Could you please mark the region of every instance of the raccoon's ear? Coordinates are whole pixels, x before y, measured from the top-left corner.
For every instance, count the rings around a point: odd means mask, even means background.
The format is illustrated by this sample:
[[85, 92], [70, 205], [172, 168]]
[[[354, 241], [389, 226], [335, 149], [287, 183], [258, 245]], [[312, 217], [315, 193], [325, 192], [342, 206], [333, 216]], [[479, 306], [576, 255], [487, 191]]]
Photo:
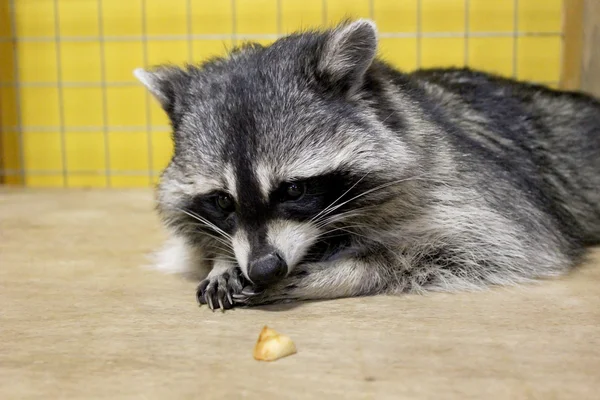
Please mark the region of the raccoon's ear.
[[160, 103], [163, 108], [171, 118], [177, 106], [178, 93], [183, 93], [186, 89], [189, 78], [187, 72], [181, 69], [173, 66], [161, 66], [150, 69], [137, 68], [133, 72], [134, 76], [141, 82]]
[[342, 25], [330, 32], [319, 56], [317, 70], [318, 74], [336, 87], [352, 92], [362, 84], [365, 73], [375, 58], [377, 49], [377, 31], [375, 23], [366, 19], [361, 19], [350, 23]]

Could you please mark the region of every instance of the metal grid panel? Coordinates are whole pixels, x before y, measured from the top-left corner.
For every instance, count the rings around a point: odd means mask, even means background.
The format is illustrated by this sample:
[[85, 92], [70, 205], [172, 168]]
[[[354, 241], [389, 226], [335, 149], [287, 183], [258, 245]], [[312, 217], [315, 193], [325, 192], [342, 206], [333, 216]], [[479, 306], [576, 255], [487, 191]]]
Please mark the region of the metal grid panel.
[[[147, 184], [153, 184], [163, 165], [154, 165], [153, 133], [170, 131], [168, 126], [153, 124], [151, 114], [153, 98], [145, 92], [145, 124], [134, 126], [110, 125], [108, 113], [109, 100], [107, 90], [114, 87], [139, 87], [136, 81], [112, 82], [107, 80], [106, 63], [106, 44], [117, 42], [141, 42], [144, 66], [149, 64], [149, 42], [164, 41], [185, 41], [187, 48], [187, 58], [181, 61], [193, 62], [194, 58], [194, 41], [213, 40], [228, 40], [234, 45], [246, 40], [273, 40], [283, 35], [282, 4], [288, 0], [276, 0], [276, 33], [238, 33], [238, 0], [230, 0], [232, 29], [230, 33], [198, 34], [193, 31], [193, 14], [204, 12], [191, 0], [186, 0], [186, 34], [156, 35], [148, 33], [147, 0], [141, 0], [141, 35], [106, 35], [104, 29], [103, 0], [97, 0], [98, 36], [67, 36], [60, 33], [60, 22], [59, 0], [52, 0], [54, 4], [54, 33], [49, 36], [18, 36], [17, 31], [17, 3], [23, 0], [10, 0], [11, 37], [0, 37], [0, 42], [12, 42], [16, 47], [23, 43], [55, 43], [56, 82], [22, 82], [19, 76], [20, 64], [17, 50], [13, 57], [14, 81], [0, 82], [0, 88], [14, 88], [15, 97], [16, 125], [2, 125], [2, 132], [18, 134], [18, 139], [19, 168], [2, 168], [0, 176], [19, 176], [22, 183], [30, 176], [62, 176], [63, 186], [69, 186], [69, 176], [101, 176], [105, 178], [105, 186], [110, 187], [114, 176], [148, 176]], [[519, 3], [530, 0], [513, 0], [513, 32], [480, 31], [474, 32], [470, 30], [470, 12], [471, 0], [464, 0], [464, 27], [462, 32], [427, 32], [423, 30], [423, 6], [428, 0], [416, 0], [416, 30], [410, 31], [380, 32], [380, 39], [416, 39], [416, 67], [421, 67], [423, 54], [422, 42], [429, 38], [462, 38], [464, 42], [463, 64], [469, 65], [470, 38], [512, 38], [513, 45], [512, 76], [517, 78], [519, 37], [562, 37], [562, 31], [519, 31]], [[63, 76], [61, 49], [63, 43], [99, 43], [100, 82], [66, 81]], [[102, 126], [66, 126], [65, 120], [64, 88], [100, 88], [102, 100]], [[125, 135], [129, 132], [146, 132], [148, 169], [144, 171], [111, 168], [110, 139], [111, 132]], [[76, 133], [101, 132], [104, 140], [104, 169], [89, 169], [69, 170], [66, 145], [66, 134]], [[28, 88], [56, 88], [58, 96], [58, 126], [23, 124], [21, 89]], [[26, 168], [23, 137], [27, 132], [60, 132], [61, 169], [44, 169]], [[321, 20], [323, 25], [329, 25], [328, 0], [321, 0]], [[368, 2], [368, 17], [375, 19], [378, 5], [375, 0], [363, 0]], [[546, 81], [541, 83], [555, 85], [557, 81]]]

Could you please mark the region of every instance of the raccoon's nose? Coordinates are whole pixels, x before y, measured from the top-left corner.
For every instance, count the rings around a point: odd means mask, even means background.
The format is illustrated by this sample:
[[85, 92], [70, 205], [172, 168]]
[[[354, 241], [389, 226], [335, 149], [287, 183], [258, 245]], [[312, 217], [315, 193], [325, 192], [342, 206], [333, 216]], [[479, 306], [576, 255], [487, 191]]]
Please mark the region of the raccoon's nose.
[[271, 253], [249, 263], [249, 278], [256, 284], [267, 284], [276, 281], [284, 276], [287, 272], [287, 264], [279, 254], [275, 253]]

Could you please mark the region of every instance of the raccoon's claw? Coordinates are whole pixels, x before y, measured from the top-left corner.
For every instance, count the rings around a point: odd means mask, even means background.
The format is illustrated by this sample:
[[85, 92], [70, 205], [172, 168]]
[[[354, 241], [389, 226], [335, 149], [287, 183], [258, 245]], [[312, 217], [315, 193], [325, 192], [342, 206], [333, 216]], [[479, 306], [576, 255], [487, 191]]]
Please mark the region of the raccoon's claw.
[[249, 307], [258, 306], [276, 303], [283, 303], [296, 301], [308, 298], [302, 294], [306, 291], [306, 282], [305, 278], [307, 274], [295, 274], [267, 287], [261, 287], [247, 286], [242, 289], [239, 294], [233, 294], [234, 301], [241, 306]]
[[196, 299], [199, 305], [207, 304], [206, 303], [204, 296], [205, 291], [210, 281], [209, 279], [204, 279], [198, 286], [196, 290]]
[[257, 292], [256, 292], [251, 289], [247, 287], [243, 288], [245, 289], [242, 289], [241, 294], [245, 296], [252, 296], [257, 294]]
[[233, 308], [234, 302], [230, 300], [229, 290], [231, 290], [227, 282], [227, 276], [221, 276], [216, 279], [207, 279], [198, 286], [196, 296], [200, 304], [207, 304], [210, 309], [213, 310], [220, 308], [222, 311]]
[[236, 304], [237, 303], [242, 304], [246, 304], [250, 298], [254, 296], [258, 295], [263, 292], [261, 291], [257, 291], [253, 288], [251, 286], [247, 286], [242, 289], [240, 293], [233, 294], [233, 298]]
[[243, 277], [237, 268], [232, 268], [220, 275], [209, 277], [201, 282], [198, 286], [196, 292], [196, 296], [197, 300], [200, 305], [207, 304], [210, 309], [213, 310], [220, 308], [222, 311], [233, 308], [236, 302], [234, 300], [235, 295], [241, 293], [243, 288]]

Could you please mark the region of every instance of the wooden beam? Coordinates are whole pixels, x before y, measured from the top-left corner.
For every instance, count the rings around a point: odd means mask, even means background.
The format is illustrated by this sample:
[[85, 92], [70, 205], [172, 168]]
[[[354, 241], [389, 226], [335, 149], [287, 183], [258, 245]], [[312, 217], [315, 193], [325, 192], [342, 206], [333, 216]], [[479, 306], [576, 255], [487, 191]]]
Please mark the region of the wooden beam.
[[581, 77], [580, 82], [582, 90], [600, 97], [600, 1], [596, 0], [585, 0], [583, 23], [583, 46], [581, 72]]
[[563, 46], [561, 66], [560, 88], [567, 90], [578, 90], [581, 86], [581, 75], [583, 51], [583, 36], [584, 2], [587, 0], [563, 0]]

